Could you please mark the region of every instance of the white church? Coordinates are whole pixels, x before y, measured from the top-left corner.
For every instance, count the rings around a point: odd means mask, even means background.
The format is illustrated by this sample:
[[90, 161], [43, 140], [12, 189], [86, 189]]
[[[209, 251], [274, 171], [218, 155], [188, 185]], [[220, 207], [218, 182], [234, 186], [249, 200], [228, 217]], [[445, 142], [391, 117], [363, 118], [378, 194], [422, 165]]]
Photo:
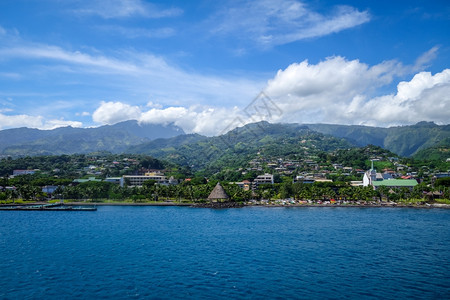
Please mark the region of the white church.
[[375, 190], [381, 186], [385, 186], [390, 189], [395, 188], [401, 188], [405, 187], [411, 190], [419, 183], [414, 179], [394, 179], [389, 175], [383, 176], [383, 173], [377, 173], [373, 165], [373, 160], [371, 164], [371, 169], [365, 172], [363, 178], [363, 186], [372, 186]]

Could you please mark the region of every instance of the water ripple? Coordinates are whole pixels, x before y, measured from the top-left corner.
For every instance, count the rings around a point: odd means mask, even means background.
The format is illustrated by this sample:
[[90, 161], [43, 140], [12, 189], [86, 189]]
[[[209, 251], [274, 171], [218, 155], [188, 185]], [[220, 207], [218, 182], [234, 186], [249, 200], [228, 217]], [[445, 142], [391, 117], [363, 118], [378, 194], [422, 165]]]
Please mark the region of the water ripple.
[[397, 299], [450, 298], [450, 260], [447, 254], [450, 249], [450, 211], [377, 208], [275, 208], [253, 208], [217, 210], [170, 207], [100, 207], [96, 213], [52, 212], [0, 212], [0, 285], [0, 299], [44, 299], [130, 298], [134, 299], [151, 298], [163, 299], [184, 298], [196, 299], [227, 298], [256, 299], [266, 298], [295, 299], [334, 299], [338, 298]]

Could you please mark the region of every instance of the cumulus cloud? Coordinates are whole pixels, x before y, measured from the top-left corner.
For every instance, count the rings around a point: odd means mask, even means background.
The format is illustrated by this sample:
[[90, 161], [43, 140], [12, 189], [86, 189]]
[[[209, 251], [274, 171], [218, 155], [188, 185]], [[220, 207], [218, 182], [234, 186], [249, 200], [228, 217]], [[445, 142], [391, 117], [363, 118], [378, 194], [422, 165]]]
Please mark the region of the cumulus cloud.
[[450, 69], [446, 69], [441, 72], [433, 75], [429, 72], [421, 72], [417, 74], [409, 81], [400, 82], [397, 87], [397, 93], [393, 95], [387, 95], [371, 99], [361, 105], [359, 120], [369, 125], [397, 125], [414, 123], [420, 121], [432, 121], [443, 124], [448, 124], [450, 117]]
[[277, 104], [284, 113], [277, 121], [308, 123], [317, 123], [362, 124], [383, 126], [409, 124], [424, 120], [446, 123], [450, 120], [450, 77], [448, 69], [434, 75], [428, 72], [421, 72], [417, 74], [409, 81], [400, 82], [397, 87], [397, 94], [371, 97], [376, 88], [391, 83], [395, 76], [403, 73], [406, 67], [393, 61], [382, 63], [371, 67], [356, 60], [349, 61], [341, 57], [332, 57], [313, 66], [306, 61], [298, 64], [293, 64], [284, 70], [280, 70], [274, 78], [268, 82], [266, 92]]
[[82, 127], [83, 123], [76, 121], [67, 121], [62, 119], [56, 120], [47, 120], [41, 116], [34, 116], [22, 114], [20, 115], [7, 115], [0, 113], [0, 130], [11, 128], [15, 128], [24, 127], [41, 129], [45, 130], [49, 130], [54, 129], [60, 127], [72, 126], [73, 127]]
[[50, 130], [61, 127], [65, 127], [69, 126], [79, 128], [80, 128], [84, 125], [81, 122], [77, 121], [68, 121], [61, 119], [58, 119], [54, 120], [49, 120], [45, 121], [43, 125], [37, 128], [40, 128], [38, 129]]
[[[391, 94], [377, 95], [378, 88], [389, 84], [409, 67], [394, 61], [389, 61], [370, 66], [357, 60], [348, 60], [342, 57], [331, 57], [316, 64], [311, 64], [306, 61], [290, 65], [286, 69], [278, 71], [274, 78], [268, 81], [263, 100], [252, 108], [245, 107], [179, 106], [163, 107], [157, 103], [149, 102], [143, 108], [119, 102], [103, 102], [93, 115], [94, 121], [103, 124], [111, 124], [121, 121], [134, 119], [144, 123], [161, 124], [166, 125], [172, 123], [182, 128], [188, 133], [198, 133], [208, 135], [221, 134], [236, 127], [264, 119], [273, 122], [356, 124], [362, 125], [385, 126], [410, 124], [425, 120], [446, 124], [450, 118], [450, 68], [433, 75], [428, 72], [421, 72], [414, 75], [411, 80], [398, 83], [396, 92]], [[261, 109], [266, 110], [267, 114], [261, 113]]]
[[94, 121], [98, 123], [107, 124], [114, 124], [123, 121], [130, 120], [135, 119], [133, 120], [139, 119], [142, 113], [140, 108], [137, 106], [133, 106], [119, 102], [106, 102], [102, 101], [100, 107], [96, 109], [92, 116]]
[[292, 64], [285, 69], [278, 71], [275, 77], [269, 81], [265, 91], [279, 106], [284, 112], [282, 119], [310, 122], [332, 122], [337, 119], [336, 112], [341, 110], [342, 104], [359, 101], [378, 87], [389, 84], [402, 66], [393, 61], [384, 62], [371, 67], [356, 60], [350, 61], [338, 56], [329, 58], [315, 65], [311, 64], [306, 61]]
[[[101, 102], [100, 106], [96, 109], [92, 116], [94, 121], [101, 124], [114, 124], [122, 121], [131, 120], [136, 120], [141, 123], [150, 124], [157, 124], [164, 125], [173, 124], [178, 126], [188, 133], [198, 133], [211, 136], [224, 131], [233, 119], [242, 114], [240, 110], [236, 107], [232, 108], [226, 108], [222, 107], [216, 108], [201, 106], [183, 107], [170, 106], [172, 107], [161, 108], [157, 105], [152, 104], [158, 108], [148, 106], [143, 108], [120, 102]], [[252, 121], [248, 119], [247, 123]]]
[[10, 128], [23, 127], [38, 128], [42, 126], [43, 117], [39, 116], [19, 115], [5, 115], [0, 113], [0, 129]]

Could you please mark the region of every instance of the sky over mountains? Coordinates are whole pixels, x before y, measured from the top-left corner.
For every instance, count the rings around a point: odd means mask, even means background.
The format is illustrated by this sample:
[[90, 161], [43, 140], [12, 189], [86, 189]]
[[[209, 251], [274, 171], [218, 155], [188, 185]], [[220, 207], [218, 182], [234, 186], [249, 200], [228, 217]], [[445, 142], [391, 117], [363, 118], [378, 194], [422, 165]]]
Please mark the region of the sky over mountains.
[[5, 0], [0, 2], [0, 129], [23, 127], [49, 129], [62, 126], [85, 127], [111, 124], [131, 119], [153, 124], [175, 123], [186, 131], [210, 135], [223, 133], [234, 127], [261, 120], [280, 122], [358, 124], [382, 126], [409, 124], [424, 120], [446, 125], [450, 119], [450, 46], [448, 36], [450, 25], [450, 4], [446, 1], [307, 1], [285, 0], [251, 1], [153, 1], [137, 0], [85, 1], [65, 0]]

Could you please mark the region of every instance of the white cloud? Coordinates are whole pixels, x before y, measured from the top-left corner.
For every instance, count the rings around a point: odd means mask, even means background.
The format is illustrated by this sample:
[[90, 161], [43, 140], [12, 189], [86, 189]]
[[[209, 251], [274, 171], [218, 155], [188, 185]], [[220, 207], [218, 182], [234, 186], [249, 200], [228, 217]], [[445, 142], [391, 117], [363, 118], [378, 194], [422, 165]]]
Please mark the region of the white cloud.
[[0, 48], [0, 55], [3, 59], [10, 58], [41, 59], [47, 59], [64, 62], [71, 64], [85, 66], [89, 66], [97, 68], [113, 70], [119, 72], [136, 72], [137, 68], [135, 65], [115, 59], [102, 56], [92, 56], [88, 54], [77, 51], [67, 51], [59, 47], [37, 44], [25, 45]]
[[312, 10], [302, 2], [294, 0], [267, 0], [265, 1], [239, 1], [234, 5], [221, 10], [220, 12], [210, 18], [209, 23], [213, 34], [217, 34], [239, 36], [245, 39], [250, 39], [256, 42], [260, 45], [270, 46], [284, 44], [304, 39], [324, 36], [357, 26], [370, 21], [370, 14], [366, 11], [359, 11], [352, 7], [346, 6], [338, 6], [333, 9], [331, 13], [327, 15], [321, 14]]
[[[357, 124], [384, 126], [398, 125], [415, 123], [424, 120], [447, 124], [450, 119], [450, 68], [434, 75], [428, 72], [419, 72], [411, 80], [398, 83], [396, 94], [374, 96], [378, 88], [391, 84], [396, 76], [411, 68], [394, 61], [383, 62], [377, 65], [370, 66], [357, 60], [348, 60], [342, 57], [331, 57], [317, 64], [310, 64], [306, 61], [290, 65], [284, 70], [280, 70], [273, 79], [269, 80], [265, 92], [280, 112], [272, 114], [268, 120], [274, 122]], [[193, 132], [208, 135], [215, 135], [256, 120], [245, 114], [244, 107], [225, 107], [220, 105], [196, 106], [172, 106], [164, 108], [160, 105], [151, 101], [143, 108], [117, 102], [103, 102], [94, 114], [94, 120], [103, 124], [109, 124], [128, 119], [136, 119], [143, 123], [162, 124], [174, 123], [189, 133]]]
[[142, 122], [146, 123], [157, 124], [163, 124], [174, 123], [184, 118], [189, 114], [189, 110], [183, 107], [170, 107], [163, 109], [153, 108], [141, 114], [138, 119]]
[[[263, 87], [264, 83], [260, 74], [261, 79], [252, 79], [252, 74], [247, 74], [247, 80], [238, 75], [228, 76], [224, 74], [218, 75], [199, 74], [194, 72], [184, 70], [167, 62], [164, 58], [150, 54], [131, 51], [118, 51], [109, 56], [76, 51], [70, 51], [60, 47], [36, 43], [29, 43], [21, 41], [0, 46], [0, 57], [4, 60], [29, 60], [29, 67], [21, 75], [22, 80], [33, 78], [38, 74], [42, 76], [54, 76], [54, 74], [66, 74], [75, 77], [76, 82], [80, 81], [79, 74], [85, 78], [91, 77], [97, 84], [107, 88], [118, 89], [125, 94], [138, 94], [142, 97], [164, 98], [169, 100], [172, 106], [177, 99], [183, 99], [183, 103], [210, 103], [212, 99], [219, 101], [235, 102], [250, 99]], [[92, 82], [86, 79], [76, 84], [91, 86]]]
[[107, 124], [114, 124], [119, 122], [133, 119], [136, 120], [140, 118], [141, 112], [140, 108], [137, 106], [133, 106], [119, 102], [106, 102], [102, 101], [100, 107], [96, 109], [92, 116], [94, 121], [98, 123]]
[[218, 107], [214, 108], [208, 107], [197, 107], [193, 106], [188, 108], [182, 107], [170, 107], [163, 109], [151, 109], [141, 115], [139, 121], [143, 123], [162, 124], [167, 124], [172, 123], [182, 128], [186, 133], [198, 133], [211, 136], [220, 133], [224, 133], [228, 126], [237, 116], [241, 115], [240, 111], [237, 107], [229, 108]]
[[122, 121], [131, 120], [137, 120], [142, 123], [153, 124], [159, 124], [163, 125], [174, 124], [182, 128], [186, 133], [198, 133], [206, 135], [214, 135], [224, 131], [232, 120], [241, 114], [240, 110], [236, 107], [232, 108], [216, 108], [200, 106], [184, 107], [151, 108], [144, 111], [139, 107], [120, 102], [102, 102], [93, 114], [93, 120], [98, 123], [103, 124], [114, 124]]
[[397, 93], [394, 95], [388, 95], [371, 99], [361, 106], [359, 119], [362, 124], [364, 122], [370, 125], [395, 125], [415, 123], [421, 121], [432, 121], [442, 124], [448, 124], [450, 119], [450, 69], [446, 69], [441, 72], [433, 75], [429, 72], [423, 72], [416, 74], [409, 82], [400, 82], [397, 87]]
[[111, 0], [107, 1], [97, 0], [91, 0], [87, 1], [81, 1], [78, 8], [72, 10], [75, 14], [82, 15], [97, 15], [105, 19], [120, 18], [125, 18], [137, 16], [149, 18], [157, 18], [172, 17], [181, 15], [184, 12], [179, 8], [169, 8], [165, 9], [157, 7], [155, 4], [150, 3], [140, 0]]
[[427, 67], [430, 62], [436, 58], [439, 48], [438, 46], [434, 46], [429, 50], [424, 53], [416, 59], [415, 65], [413, 67], [413, 71], [415, 72], [420, 71]]
[[7, 115], [0, 113], [0, 130], [11, 128], [17, 128], [24, 127], [41, 129], [46, 130], [54, 129], [60, 127], [72, 126], [73, 127], [82, 127], [83, 124], [81, 122], [73, 121], [66, 121], [62, 119], [56, 120], [47, 120], [41, 116], [34, 116], [22, 114], [23, 115]]
[[55, 120], [49, 120], [45, 121], [43, 125], [37, 128], [40, 128], [38, 129], [50, 130], [61, 127], [65, 127], [69, 126], [79, 128], [80, 128], [84, 125], [80, 122], [76, 121], [67, 121], [62, 119], [59, 119]]
[[275, 121], [288, 122], [315, 123], [360, 124], [385, 126], [416, 123], [423, 120], [447, 123], [450, 118], [450, 70], [448, 69], [434, 75], [428, 72], [417, 73], [409, 82], [399, 82], [396, 95], [385, 95], [371, 98], [375, 88], [391, 83], [394, 77], [409, 68], [394, 62], [385, 62], [371, 67], [356, 60], [349, 61], [341, 57], [333, 57], [312, 66], [307, 61], [297, 64], [293, 64], [284, 70], [280, 70], [274, 78], [268, 82], [266, 92], [277, 104], [283, 112], [282, 116]]
[[382, 63], [371, 67], [356, 60], [349, 61], [342, 57], [331, 57], [315, 65], [310, 64], [306, 61], [299, 63], [292, 64], [284, 70], [280, 70], [274, 78], [267, 83], [266, 94], [273, 99], [284, 113], [282, 118], [292, 120], [308, 122], [318, 121], [323, 122], [336, 120], [336, 113], [344, 103], [348, 103], [355, 99], [359, 99], [376, 88], [390, 83], [397, 72], [402, 67], [391, 61]]
[[5, 115], [0, 113], [0, 129], [11, 128], [25, 127], [36, 128], [40, 128], [42, 125], [43, 117], [39, 116], [19, 115]]

